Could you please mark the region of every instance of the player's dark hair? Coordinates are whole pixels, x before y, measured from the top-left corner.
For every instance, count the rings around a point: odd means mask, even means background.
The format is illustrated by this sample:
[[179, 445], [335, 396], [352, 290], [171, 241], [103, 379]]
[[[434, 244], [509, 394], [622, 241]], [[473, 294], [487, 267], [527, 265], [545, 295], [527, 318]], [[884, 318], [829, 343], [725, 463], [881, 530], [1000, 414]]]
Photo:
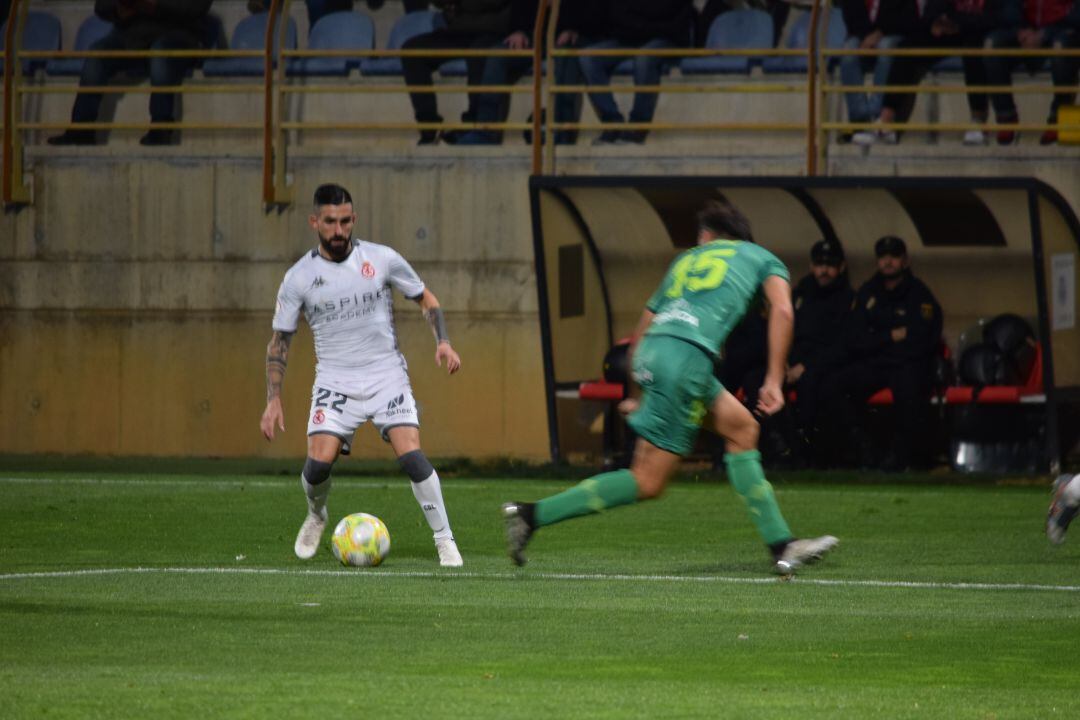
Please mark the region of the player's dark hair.
[[697, 215], [699, 230], [707, 230], [725, 239], [740, 240], [754, 243], [749, 220], [722, 195], [716, 198], [708, 200]]
[[330, 183], [321, 185], [315, 190], [313, 200], [316, 209], [325, 205], [335, 205], [352, 204], [352, 199], [350, 193], [340, 185]]

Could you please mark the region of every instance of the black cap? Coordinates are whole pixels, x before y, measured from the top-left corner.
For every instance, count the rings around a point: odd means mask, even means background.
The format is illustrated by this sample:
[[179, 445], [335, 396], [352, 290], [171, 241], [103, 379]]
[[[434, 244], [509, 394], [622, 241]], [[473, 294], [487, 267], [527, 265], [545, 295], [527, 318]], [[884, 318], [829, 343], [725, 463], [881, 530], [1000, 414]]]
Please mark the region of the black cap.
[[886, 255], [894, 257], [902, 257], [908, 254], [905, 242], [897, 236], [883, 236], [874, 245], [875, 256], [879, 258]]
[[812, 246], [810, 253], [810, 259], [813, 264], [823, 265], [838, 266], [845, 261], [845, 256], [842, 246], [838, 242], [829, 240], [820, 240]]

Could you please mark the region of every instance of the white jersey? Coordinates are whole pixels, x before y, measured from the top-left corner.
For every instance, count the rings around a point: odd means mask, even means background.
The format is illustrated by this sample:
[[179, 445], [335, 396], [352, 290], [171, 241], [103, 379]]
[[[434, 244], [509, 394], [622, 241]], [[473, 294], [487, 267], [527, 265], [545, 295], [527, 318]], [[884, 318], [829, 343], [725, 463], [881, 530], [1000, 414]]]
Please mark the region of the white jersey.
[[398, 348], [393, 316], [392, 288], [396, 288], [408, 299], [419, 299], [426, 286], [405, 259], [391, 247], [356, 239], [351, 254], [340, 263], [323, 258], [315, 248], [299, 260], [288, 270], [279, 289], [272, 327], [276, 331], [293, 333], [297, 328], [301, 310], [313, 332], [318, 376], [346, 390], [374, 370], [405, 367], [405, 361]]

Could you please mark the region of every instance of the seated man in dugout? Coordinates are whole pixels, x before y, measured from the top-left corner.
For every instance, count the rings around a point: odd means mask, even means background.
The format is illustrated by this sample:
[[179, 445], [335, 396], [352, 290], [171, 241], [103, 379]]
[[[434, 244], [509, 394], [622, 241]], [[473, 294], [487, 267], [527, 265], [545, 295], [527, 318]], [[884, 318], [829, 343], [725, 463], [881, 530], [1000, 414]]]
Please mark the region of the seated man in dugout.
[[[915, 48], [946, 49], [982, 48], [989, 32], [994, 28], [1009, 25], [1019, 17], [1019, 0], [929, 0], [923, 15], [919, 31], [902, 41], [897, 47], [902, 49]], [[986, 93], [978, 91], [978, 87], [988, 84], [986, 67], [981, 57], [962, 56], [964, 82], [972, 90], [967, 93], [971, 122], [985, 125], [988, 119], [989, 101]], [[887, 86], [915, 86], [944, 57], [938, 56], [903, 56], [894, 59], [886, 81]], [[917, 98], [914, 93], [886, 92], [877, 121], [883, 124], [908, 121]], [[865, 146], [877, 143], [896, 144], [901, 136], [896, 130], [883, 128], [858, 131], [852, 137], [852, 142]], [[987, 140], [982, 130], [975, 129], [964, 132], [963, 141], [964, 145], [981, 145]]]
[[[991, 48], [1021, 48], [1033, 50], [1043, 48], [1073, 49], [1080, 48], [1080, 3], [1076, 0], [1023, 0], [1022, 20], [1016, 26], [999, 28], [990, 33], [989, 44]], [[1074, 87], [1080, 83], [1080, 57], [1057, 56], [1049, 59], [1042, 57], [1023, 58], [1017, 57], [994, 56], [985, 58], [986, 75], [989, 85], [1002, 86], [1011, 85], [1013, 69], [1019, 64], [1024, 64], [1032, 74], [1049, 62], [1053, 86]], [[997, 122], [1001, 124], [1012, 124], [1020, 121], [1012, 93], [993, 93], [991, 98]], [[1059, 108], [1074, 103], [1076, 93], [1070, 90], [1054, 93], [1047, 120], [1047, 124], [1057, 124]], [[1010, 129], [1003, 129], [997, 132], [996, 140], [999, 145], [1008, 145], [1018, 141], [1019, 133]], [[1059, 132], [1049, 128], [1040, 136], [1040, 145], [1056, 144]]]
[[[182, 50], [206, 47], [212, 38], [208, 38], [210, 27], [207, 18], [212, 0], [95, 0], [94, 11], [98, 17], [113, 24], [113, 29], [88, 49], [97, 50]], [[105, 86], [112, 76], [123, 70], [148, 71], [152, 87], [178, 86], [195, 61], [193, 58], [157, 57], [139, 59], [96, 57], [85, 59], [79, 82], [80, 88]], [[76, 125], [97, 121], [102, 100], [101, 93], [78, 93], [72, 110], [71, 122]], [[153, 92], [149, 103], [152, 124], [177, 122], [176, 94]], [[46, 141], [52, 145], [92, 145], [98, 141], [95, 131], [76, 127]], [[140, 140], [141, 145], [170, 145], [178, 142], [179, 134], [176, 129], [152, 128]]]
[[[884, 471], [899, 471], [929, 462], [929, 437], [925, 430], [933, 384], [934, 364], [940, 345], [943, 320], [941, 308], [930, 289], [912, 273], [906, 245], [901, 238], [886, 235], [876, 242], [877, 273], [858, 289], [846, 331], [850, 362], [824, 379], [820, 392], [823, 404], [819, 416], [822, 430], [839, 451], [861, 466], [879, 465]], [[880, 464], [871, 455], [865, 430], [868, 424], [867, 400], [885, 387], [893, 393], [893, 426], [888, 454]]]

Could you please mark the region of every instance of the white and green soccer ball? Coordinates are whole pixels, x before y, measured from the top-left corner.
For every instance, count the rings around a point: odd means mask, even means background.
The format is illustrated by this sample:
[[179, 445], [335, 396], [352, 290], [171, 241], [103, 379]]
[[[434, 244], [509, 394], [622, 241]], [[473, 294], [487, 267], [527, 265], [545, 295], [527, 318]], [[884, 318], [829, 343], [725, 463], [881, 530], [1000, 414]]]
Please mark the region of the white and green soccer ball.
[[332, 536], [332, 548], [334, 554], [343, 565], [363, 567], [379, 565], [390, 552], [390, 537], [387, 527], [378, 517], [365, 513], [355, 513], [344, 517], [337, 525]]

